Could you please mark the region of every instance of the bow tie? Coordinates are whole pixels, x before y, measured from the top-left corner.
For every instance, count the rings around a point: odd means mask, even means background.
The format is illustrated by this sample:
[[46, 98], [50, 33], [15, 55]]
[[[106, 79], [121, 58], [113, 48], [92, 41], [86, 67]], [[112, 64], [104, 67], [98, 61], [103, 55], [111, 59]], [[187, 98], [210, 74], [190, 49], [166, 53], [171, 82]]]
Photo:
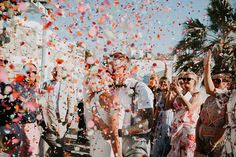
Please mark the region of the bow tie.
[[114, 84], [112, 85], [111, 86], [111, 87], [118, 88], [122, 88], [122, 87], [126, 88], [128, 86], [124, 84]]

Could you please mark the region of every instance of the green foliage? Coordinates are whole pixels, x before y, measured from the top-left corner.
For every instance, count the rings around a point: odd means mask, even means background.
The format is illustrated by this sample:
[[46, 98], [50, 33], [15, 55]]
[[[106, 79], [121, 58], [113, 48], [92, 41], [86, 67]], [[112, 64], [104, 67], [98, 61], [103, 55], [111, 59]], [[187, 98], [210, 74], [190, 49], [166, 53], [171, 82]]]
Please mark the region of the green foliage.
[[182, 40], [178, 43], [173, 52], [173, 55], [177, 55], [178, 58], [175, 66], [175, 70], [179, 72], [183, 70], [191, 70], [201, 75], [203, 71], [203, 58], [206, 52], [210, 49], [212, 50], [213, 58], [215, 62], [213, 69], [213, 71], [217, 72], [226, 70], [227, 71], [236, 71], [236, 63], [235, 59], [236, 47], [236, 13], [233, 9], [229, 1], [225, 0], [211, 0], [207, 11], [210, 21], [210, 25], [205, 25], [201, 23], [199, 19], [191, 19], [184, 23], [184, 35]]

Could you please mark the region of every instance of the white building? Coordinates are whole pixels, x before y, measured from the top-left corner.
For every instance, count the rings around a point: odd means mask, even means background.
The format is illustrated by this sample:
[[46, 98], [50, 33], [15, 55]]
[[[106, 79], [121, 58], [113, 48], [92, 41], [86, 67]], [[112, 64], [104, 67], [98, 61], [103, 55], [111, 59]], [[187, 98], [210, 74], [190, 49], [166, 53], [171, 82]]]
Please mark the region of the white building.
[[[0, 47], [0, 53], [2, 53], [8, 58], [9, 62], [15, 66], [15, 69], [10, 69], [12, 78], [16, 73], [19, 73], [21, 69], [24, 64], [30, 62], [34, 63], [38, 68], [39, 66], [40, 72], [44, 67], [45, 73], [45, 77], [44, 81], [50, 78], [50, 72], [55, 65], [57, 59], [62, 59], [64, 65], [67, 69], [69, 74], [74, 74], [75, 79], [83, 80], [81, 77], [83, 73], [83, 62], [84, 64], [83, 56], [77, 54], [82, 54], [76, 51], [82, 51], [76, 47], [72, 49], [70, 45], [76, 45], [72, 43], [67, 43], [63, 42], [56, 38], [56, 36], [52, 31], [48, 30], [45, 34], [44, 38], [47, 40], [43, 44], [43, 26], [39, 23], [34, 21], [25, 21], [21, 18], [15, 18], [14, 22], [10, 22], [7, 28], [8, 33], [11, 39], [10, 43], [6, 44], [2, 47]], [[45, 66], [41, 67], [42, 63], [42, 53], [45, 53]]]

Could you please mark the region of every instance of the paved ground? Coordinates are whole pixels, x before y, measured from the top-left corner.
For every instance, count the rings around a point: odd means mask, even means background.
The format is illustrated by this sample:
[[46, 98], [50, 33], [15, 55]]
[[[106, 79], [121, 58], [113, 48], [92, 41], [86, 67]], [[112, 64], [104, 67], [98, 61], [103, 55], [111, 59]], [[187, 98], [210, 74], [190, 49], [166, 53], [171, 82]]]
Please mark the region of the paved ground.
[[90, 157], [89, 152], [89, 142], [84, 143], [80, 143], [76, 141], [77, 139], [77, 135], [78, 129], [73, 128], [75, 129], [70, 129], [68, 132], [68, 133], [65, 138], [65, 148], [68, 152], [67, 151], [65, 157]]

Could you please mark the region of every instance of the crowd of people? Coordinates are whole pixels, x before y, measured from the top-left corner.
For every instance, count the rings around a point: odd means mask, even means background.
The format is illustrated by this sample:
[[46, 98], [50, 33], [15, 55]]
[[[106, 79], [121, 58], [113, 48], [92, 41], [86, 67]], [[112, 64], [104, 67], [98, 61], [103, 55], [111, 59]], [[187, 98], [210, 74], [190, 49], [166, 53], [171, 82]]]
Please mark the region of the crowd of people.
[[1, 155], [17, 157], [40, 156], [38, 155], [44, 156], [44, 147], [42, 144], [41, 140], [45, 140], [49, 146], [45, 156], [64, 156], [64, 149], [63, 151], [64, 144], [63, 140], [66, 132], [70, 126], [75, 112], [76, 100], [74, 88], [70, 79], [66, 79], [67, 75], [63, 66], [57, 65], [52, 71], [52, 80], [43, 83], [43, 87], [39, 87], [39, 79], [38, 70], [35, 64], [31, 63], [28, 63], [23, 66], [21, 73], [16, 75], [14, 79], [10, 81], [6, 67], [8, 62], [1, 54], [0, 63], [1, 87], [2, 90], [1, 95], [1, 112], [0, 110], [1, 117], [0, 148], [3, 153]]
[[[232, 81], [233, 77], [231, 71], [217, 71], [211, 74], [211, 52], [209, 51], [204, 61], [204, 83], [202, 84], [198, 75], [190, 71], [180, 72], [177, 77], [170, 79], [166, 76], [166, 68], [164, 76], [160, 77], [155, 74], [151, 74], [148, 85], [144, 84], [142, 81], [133, 79], [132, 76], [135, 70], [130, 67], [130, 62], [128, 57], [121, 53], [115, 53], [109, 57], [105, 57], [104, 65], [88, 65], [88, 71], [86, 89], [88, 89], [88, 97], [85, 105], [87, 112], [87, 126], [91, 144], [91, 152], [92, 156], [114, 156], [137, 157], [144, 156], [159, 157], [180, 157], [184, 156], [189, 157], [210, 156], [214, 157], [231, 156], [236, 156], [235, 141], [236, 143], [235, 124], [236, 95]], [[208, 95], [207, 100], [205, 95]]]
[[[17, 75], [11, 82], [8, 78], [6, 69], [7, 61], [1, 54], [0, 59], [0, 79], [1, 84], [0, 105], [1, 124], [0, 133], [0, 149], [6, 156], [23, 157], [33, 156], [31, 157], [42, 156], [57, 157], [64, 156], [64, 138], [67, 130], [71, 125], [73, 117], [76, 113], [77, 103], [81, 109], [79, 115], [85, 122], [86, 128], [83, 132], [90, 144], [90, 156], [95, 157], [170, 157], [234, 157], [236, 153], [236, 92], [232, 83], [233, 77], [232, 72], [226, 71], [211, 72], [211, 54], [210, 50], [204, 60], [204, 80], [201, 84], [201, 77], [190, 71], [180, 72], [178, 76], [171, 78], [167, 78], [167, 65], [163, 77], [156, 74], [150, 74], [148, 85], [140, 80], [133, 77], [136, 72], [136, 67], [132, 68], [129, 57], [125, 54], [117, 52], [105, 57], [100, 61], [94, 60], [92, 55], [88, 53], [85, 59], [85, 75], [83, 83], [83, 103], [77, 101], [75, 85], [66, 72], [66, 68], [61, 64], [57, 64], [52, 71], [52, 80], [43, 83], [43, 86], [39, 86], [38, 73], [37, 67], [32, 63], [25, 64], [22, 68], [22, 73]], [[42, 154], [42, 139], [49, 145], [46, 155]], [[208, 94], [206, 100], [204, 94]]]

